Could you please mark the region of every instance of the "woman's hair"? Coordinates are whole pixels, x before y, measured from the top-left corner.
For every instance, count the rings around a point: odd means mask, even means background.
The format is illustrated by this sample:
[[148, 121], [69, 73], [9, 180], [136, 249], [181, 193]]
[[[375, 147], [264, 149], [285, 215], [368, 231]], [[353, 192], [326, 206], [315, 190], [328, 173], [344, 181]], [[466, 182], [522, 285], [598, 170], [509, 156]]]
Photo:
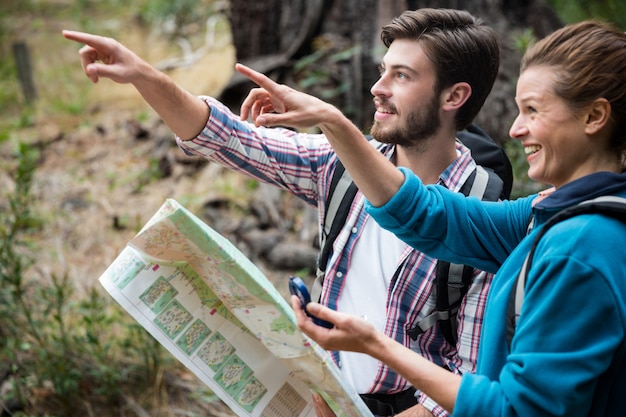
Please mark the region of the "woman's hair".
[[583, 109], [599, 98], [605, 98], [611, 105], [610, 134], [609, 148], [622, 153], [626, 148], [626, 34], [609, 24], [595, 21], [585, 21], [580, 23], [565, 26], [530, 47], [522, 58], [520, 71], [535, 66], [545, 66], [553, 68], [557, 75], [553, 88], [554, 93], [566, 101], [574, 111]]
[[422, 8], [418, 10], [404, 12], [382, 28], [381, 39], [388, 48], [395, 39], [413, 39], [419, 41], [421, 48], [434, 64], [437, 76], [435, 90], [436, 94], [457, 82], [467, 82], [472, 88], [471, 96], [458, 112], [456, 118], [456, 130], [462, 130], [473, 121], [493, 87], [499, 69], [499, 52], [498, 37], [495, 31], [484, 24], [468, 12], [459, 10]]

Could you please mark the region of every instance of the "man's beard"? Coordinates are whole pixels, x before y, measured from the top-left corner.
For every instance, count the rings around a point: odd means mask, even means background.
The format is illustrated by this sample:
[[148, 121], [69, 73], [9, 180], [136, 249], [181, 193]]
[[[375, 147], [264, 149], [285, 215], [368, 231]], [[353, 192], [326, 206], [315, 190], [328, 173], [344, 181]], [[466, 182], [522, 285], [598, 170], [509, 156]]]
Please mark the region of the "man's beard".
[[371, 128], [370, 133], [377, 141], [390, 144], [406, 147], [414, 147], [419, 146], [436, 134], [440, 127], [441, 121], [439, 114], [439, 96], [435, 94], [432, 99], [425, 108], [410, 113], [406, 120], [406, 127], [383, 127], [380, 122], [375, 120]]

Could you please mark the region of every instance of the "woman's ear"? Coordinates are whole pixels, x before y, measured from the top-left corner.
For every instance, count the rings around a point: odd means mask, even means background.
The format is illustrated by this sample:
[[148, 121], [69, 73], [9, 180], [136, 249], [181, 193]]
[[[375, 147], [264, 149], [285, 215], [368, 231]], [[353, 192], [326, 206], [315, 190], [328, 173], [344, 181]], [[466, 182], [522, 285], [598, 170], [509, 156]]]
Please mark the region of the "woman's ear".
[[585, 115], [585, 133], [589, 135], [594, 135], [601, 131], [609, 122], [611, 113], [611, 106], [607, 99], [599, 98], [592, 103]]
[[461, 107], [469, 98], [471, 96], [472, 90], [471, 86], [465, 82], [459, 82], [461, 83], [456, 83], [452, 86], [448, 88], [443, 90], [443, 109], [448, 111], [457, 109]]

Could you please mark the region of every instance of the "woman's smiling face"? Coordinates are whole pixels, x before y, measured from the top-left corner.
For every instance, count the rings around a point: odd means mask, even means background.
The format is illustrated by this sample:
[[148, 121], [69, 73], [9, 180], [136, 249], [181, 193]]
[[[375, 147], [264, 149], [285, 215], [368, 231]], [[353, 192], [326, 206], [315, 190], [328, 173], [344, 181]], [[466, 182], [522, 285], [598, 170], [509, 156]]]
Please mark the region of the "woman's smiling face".
[[533, 179], [557, 187], [595, 171], [595, 167], [592, 142], [585, 132], [585, 112], [574, 112], [565, 100], [554, 94], [553, 84], [559, 73], [554, 67], [536, 66], [528, 68], [520, 74], [517, 86], [516, 102], [520, 112], [510, 130], [510, 136], [521, 141], [529, 163], [528, 176]]

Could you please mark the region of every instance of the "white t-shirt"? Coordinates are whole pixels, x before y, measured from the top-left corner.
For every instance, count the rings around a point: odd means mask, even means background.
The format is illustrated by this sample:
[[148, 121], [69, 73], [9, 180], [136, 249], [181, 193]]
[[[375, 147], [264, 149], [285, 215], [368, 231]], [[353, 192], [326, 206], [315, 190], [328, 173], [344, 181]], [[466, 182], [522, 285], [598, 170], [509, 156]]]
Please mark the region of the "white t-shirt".
[[[363, 225], [364, 229], [355, 244], [349, 268], [349, 276], [345, 281], [343, 290], [338, 300], [338, 310], [366, 318], [370, 322], [380, 331], [384, 331], [386, 319], [386, 306], [389, 285], [406, 245], [392, 233], [380, 227], [373, 219], [368, 216]], [[340, 356], [342, 373], [355, 388], [358, 393], [367, 393], [374, 380], [378, 370], [378, 361], [367, 355], [359, 353], [341, 351]]]

